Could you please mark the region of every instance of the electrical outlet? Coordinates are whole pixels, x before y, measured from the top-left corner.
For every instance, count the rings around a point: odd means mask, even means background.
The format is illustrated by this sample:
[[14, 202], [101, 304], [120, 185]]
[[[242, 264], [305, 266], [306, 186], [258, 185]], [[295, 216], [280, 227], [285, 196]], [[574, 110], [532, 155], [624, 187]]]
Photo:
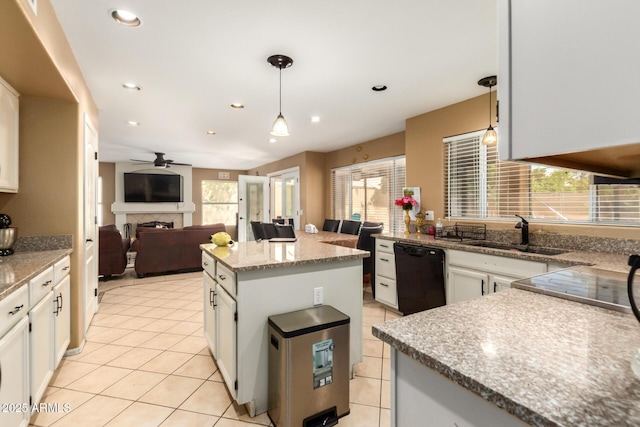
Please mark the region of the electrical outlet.
[[313, 300], [313, 305], [319, 305], [323, 304], [323, 288], [321, 287], [316, 287], [315, 289], [314, 287]]
[[433, 221], [434, 219], [434, 211], [425, 211], [425, 220], [429, 220]]

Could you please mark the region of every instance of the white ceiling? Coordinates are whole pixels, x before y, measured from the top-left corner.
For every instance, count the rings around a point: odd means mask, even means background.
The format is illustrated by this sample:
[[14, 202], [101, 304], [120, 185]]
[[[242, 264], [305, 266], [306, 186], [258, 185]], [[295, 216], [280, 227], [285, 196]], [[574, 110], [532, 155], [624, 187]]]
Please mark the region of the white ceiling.
[[[167, 153], [166, 158], [200, 167], [244, 170], [305, 151], [327, 152], [405, 130], [405, 119], [488, 92], [476, 81], [497, 72], [496, 0], [325, 0], [317, 3], [299, 0], [90, 0], [52, 0], [54, 8], [100, 111], [100, 161], [113, 162], [127, 161], [131, 158], [153, 160], [155, 151]], [[282, 112], [288, 123], [291, 135], [269, 144], [271, 126], [278, 113], [278, 70], [265, 61], [272, 54], [286, 54], [294, 59], [293, 67], [282, 70]], [[120, 25], [110, 18], [110, 9], [126, 9], [140, 16], [143, 25], [134, 29]], [[130, 80], [142, 86], [141, 92], [127, 91], [120, 86]], [[373, 92], [370, 87], [381, 84], [389, 86], [386, 92]], [[246, 107], [240, 110], [229, 107], [232, 102], [242, 102]], [[320, 123], [310, 123], [310, 116], [320, 116]], [[128, 126], [128, 120], [141, 122], [139, 127]], [[216, 136], [205, 135], [206, 130], [215, 130]]]

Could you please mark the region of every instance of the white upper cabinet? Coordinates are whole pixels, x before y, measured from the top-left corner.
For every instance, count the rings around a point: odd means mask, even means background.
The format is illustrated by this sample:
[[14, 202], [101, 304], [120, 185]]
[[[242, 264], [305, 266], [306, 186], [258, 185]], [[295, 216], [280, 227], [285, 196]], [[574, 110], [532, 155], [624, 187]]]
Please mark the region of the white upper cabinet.
[[499, 0], [498, 7], [499, 62], [498, 89], [500, 105], [500, 156], [502, 160], [546, 158], [542, 163], [581, 167], [593, 171], [625, 176], [635, 175], [628, 170], [640, 168], [640, 57], [639, 53], [640, 27], [640, 1], [636, 0], [561, 0]]
[[18, 94], [10, 85], [0, 78], [0, 192], [9, 192], [14, 193], [18, 191], [18, 152], [19, 148], [18, 141], [19, 129], [18, 125], [19, 111]]

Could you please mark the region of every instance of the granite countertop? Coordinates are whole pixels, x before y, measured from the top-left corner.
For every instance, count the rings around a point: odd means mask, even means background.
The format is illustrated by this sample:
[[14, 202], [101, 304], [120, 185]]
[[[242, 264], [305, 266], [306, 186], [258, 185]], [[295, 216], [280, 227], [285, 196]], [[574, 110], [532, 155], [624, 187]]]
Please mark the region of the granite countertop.
[[541, 426], [585, 426], [640, 425], [640, 379], [634, 376], [630, 366], [630, 357], [640, 345], [640, 326], [632, 315], [517, 289], [509, 289], [487, 296], [429, 310], [373, 326], [373, 335], [410, 357], [530, 424]]
[[[238, 272], [288, 267], [307, 264], [316, 264], [320, 263], [364, 258], [369, 257], [369, 252], [333, 244], [322, 234], [312, 234], [300, 233], [296, 242], [277, 243], [266, 241], [236, 242], [232, 247], [218, 247], [213, 244], [203, 244], [199, 247], [208, 253], [221, 263], [233, 271]], [[349, 239], [344, 235], [332, 234], [339, 240]]]
[[546, 255], [522, 252], [515, 250], [505, 250], [474, 246], [458, 240], [442, 239], [436, 239], [432, 236], [427, 234], [412, 234], [406, 235], [403, 233], [388, 233], [375, 236], [384, 239], [431, 246], [486, 254], [540, 262], [565, 264], [569, 267], [579, 265], [595, 266], [600, 269], [627, 273], [630, 270], [627, 264], [628, 256], [614, 253], [589, 251], [569, 250], [565, 253], [556, 255]]
[[14, 291], [27, 284], [29, 280], [73, 251], [70, 249], [56, 249], [54, 250], [23, 252], [17, 252], [10, 256], [0, 258], [0, 300], [5, 298]]

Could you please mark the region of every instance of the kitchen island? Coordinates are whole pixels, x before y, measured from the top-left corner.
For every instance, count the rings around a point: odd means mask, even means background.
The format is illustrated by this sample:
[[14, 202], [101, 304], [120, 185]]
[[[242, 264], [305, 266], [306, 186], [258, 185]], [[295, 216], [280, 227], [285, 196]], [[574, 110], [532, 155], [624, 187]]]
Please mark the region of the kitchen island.
[[[312, 307], [320, 299], [322, 304], [330, 305], [350, 317], [350, 340], [349, 363], [352, 374], [354, 365], [362, 361], [362, 259], [369, 256], [368, 252], [323, 242], [321, 236], [300, 236], [296, 242], [237, 242], [231, 247], [217, 247], [212, 244], [203, 244], [205, 336], [230, 393], [239, 404], [245, 404], [251, 416], [266, 412], [268, 401], [268, 350], [270, 343], [268, 335], [267, 320], [269, 316]], [[309, 371], [311, 376], [311, 359], [309, 359]]]
[[532, 425], [541, 426], [589, 426], [640, 425], [640, 381], [631, 371], [630, 358], [640, 346], [640, 326], [632, 315], [518, 289], [509, 289], [491, 295], [422, 312], [373, 326], [373, 335], [391, 345], [391, 425], [398, 427], [422, 425], [427, 415], [431, 425], [492, 426]]

